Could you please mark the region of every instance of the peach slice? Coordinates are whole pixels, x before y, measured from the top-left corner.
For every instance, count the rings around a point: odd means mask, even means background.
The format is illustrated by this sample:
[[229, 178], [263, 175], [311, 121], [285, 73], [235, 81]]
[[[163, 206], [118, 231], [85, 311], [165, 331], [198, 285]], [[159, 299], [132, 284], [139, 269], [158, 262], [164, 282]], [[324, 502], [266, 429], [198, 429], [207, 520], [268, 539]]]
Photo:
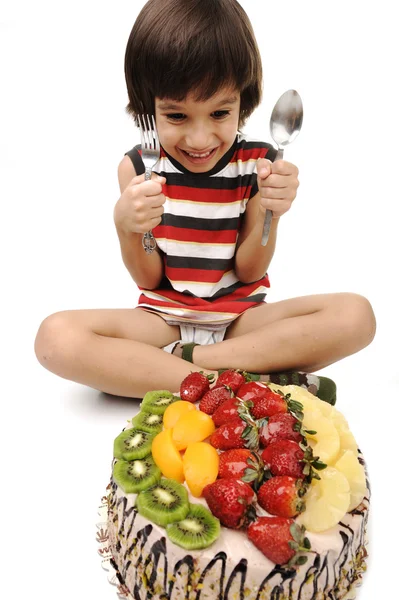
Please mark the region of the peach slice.
[[183, 460], [172, 439], [172, 429], [165, 429], [154, 437], [152, 444], [152, 455], [155, 462], [165, 477], [175, 480], [180, 483], [184, 483]]
[[163, 416], [163, 424], [165, 428], [173, 428], [174, 426], [181, 417], [188, 412], [195, 410], [197, 410], [195, 404], [191, 403], [191, 402], [179, 400], [168, 406]]
[[185, 450], [190, 443], [203, 441], [213, 433], [215, 429], [214, 423], [211, 417], [205, 413], [199, 410], [196, 410], [185, 413], [176, 423], [172, 430], [172, 438], [175, 445], [178, 450]]
[[209, 444], [205, 442], [196, 442], [188, 445], [183, 458], [183, 465], [184, 475], [188, 486], [193, 496], [199, 498], [202, 494], [203, 488], [208, 484], [212, 483], [217, 479], [219, 466], [219, 456], [217, 450]]

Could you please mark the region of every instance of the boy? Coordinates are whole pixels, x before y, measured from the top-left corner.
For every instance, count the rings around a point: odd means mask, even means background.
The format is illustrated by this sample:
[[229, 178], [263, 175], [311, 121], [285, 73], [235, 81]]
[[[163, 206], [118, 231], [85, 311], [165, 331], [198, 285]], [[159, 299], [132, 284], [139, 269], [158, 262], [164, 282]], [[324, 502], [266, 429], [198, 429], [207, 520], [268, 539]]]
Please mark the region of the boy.
[[[40, 327], [36, 341], [36, 353], [41, 364], [58, 375], [115, 395], [141, 397], [150, 389], [178, 390], [181, 380], [192, 371], [214, 372], [223, 368], [238, 368], [261, 374], [267, 381], [269, 373], [299, 370], [306, 373], [283, 375], [316, 390], [319, 396], [332, 401], [336, 390], [332, 381], [307, 374], [364, 348], [374, 338], [375, 318], [369, 302], [361, 296], [347, 293], [300, 297], [269, 304], [264, 302], [269, 283], [267, 272], [275, 250], [278, 222], [289, 209], [298, 189], [298, 168], [285, 161], [272, 162], [276, 151], [267, 143], [248, 141], [239, 131], [261, 100], [262, 70], [258, 48], [247, 16], [236, 0], [149, 0], [135, 22], [126, 48], [125, 71], [129, 99], [128, 112], [134, 116], [145, 113], [155, 115], [162, 151], [150, 181], [144, 181], [140, 147], [127, 152], [118, 169], [121, 194], [113, 212], [124, 264], [142, 292], [137, 309], [65, 311], [48, 317]], [[261, 238], [266, 208], [274, 212], [268, 244], [263, 248]], [[151, 229], [158, 245], [155, 252], [146, 255], [142, 245], [143, 234]]]

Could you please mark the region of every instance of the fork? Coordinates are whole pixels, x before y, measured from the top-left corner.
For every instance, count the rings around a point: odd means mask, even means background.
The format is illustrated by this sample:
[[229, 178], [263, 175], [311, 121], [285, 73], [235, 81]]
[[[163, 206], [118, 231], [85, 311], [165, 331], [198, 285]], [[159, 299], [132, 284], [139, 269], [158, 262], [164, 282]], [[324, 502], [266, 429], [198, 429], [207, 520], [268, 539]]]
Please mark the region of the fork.
[[[145, 181], [150, 180], [152, 171], [160, 156], [160, 144], [155, 122], [154, 116], [144, 115], [137, 115], [139, 124], [141, 139], [142, 158], [145, 168]], [[144, 234], [142, 241], [143, 248], [147, 254], [151, 254], [156, 249], [156, 242], [151, 230]]]

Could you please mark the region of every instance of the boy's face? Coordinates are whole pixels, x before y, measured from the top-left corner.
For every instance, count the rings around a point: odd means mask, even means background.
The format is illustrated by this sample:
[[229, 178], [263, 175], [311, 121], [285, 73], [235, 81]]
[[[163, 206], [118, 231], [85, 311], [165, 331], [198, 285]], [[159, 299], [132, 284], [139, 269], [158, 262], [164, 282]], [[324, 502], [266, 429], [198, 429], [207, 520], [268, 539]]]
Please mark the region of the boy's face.
[[224, 88], [208, 100], [201, 102], [195, 101], [191, 93], [181, 102], [166, 98], [155, 98], [155, 110], [156, 122], [161, 144], [165, 150], [169, 154], [187, 169], [195, 173], [206, 172], [212, 169], [233, 144], [238, 128], [240, 105], [240, 93], [229, 88]]

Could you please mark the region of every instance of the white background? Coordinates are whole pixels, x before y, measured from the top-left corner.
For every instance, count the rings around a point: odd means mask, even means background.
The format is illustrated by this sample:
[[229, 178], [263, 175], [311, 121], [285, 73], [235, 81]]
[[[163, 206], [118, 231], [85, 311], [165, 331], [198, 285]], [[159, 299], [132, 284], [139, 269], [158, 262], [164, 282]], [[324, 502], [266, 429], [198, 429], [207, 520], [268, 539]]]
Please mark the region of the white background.
[[[51, 599], [90, 598], [109, 600], [117, 598], [100, 566], [95, 537], [96, 509], [109, 478], [113, 439], [138, 407], [131, 400], [114, 398], [55, 377], [38, 365], [33, 352], [34, 337], [41, 320], [51, 313], [62, 309], [135, 306], [138, 294], [121, 261], [112, 215], [118, 192], [116, 172], [118, 161], [139, 139], [132, 122], [125, 114], [126, 97], [123, 68], [124, 50], [133, 21], [144, 3], [140, 1], [27, 2], [14, 0], [0, 4], [0, 92], [1, 302], [1, 452], [3, 477], [1, 499], [2, 597]], [[277, 251], [270, 272], [272, 287], [269, 300], [322, 292], [351, 291], [368, 296], [378, 320], [377, 338], [368, 349], [324, 370], [338, 382], [338, 406], [346, 415], [367, 458], [373, 486], [371, 526], [372, 556], [360, 600], [374, 600], [389, 591], [390, 563], [394, 548], [397, 506], [391, 486], [396, 477], [396, 404], [399, 392], [397, 295], [398, 111], [396, 87], [398, 49], [393, 2], [341, 1], [334, 2], [241, 0], [252, 21], [264, 61], [264, 100], [245, 130], [255, 137], [269, 141], [268, 120], [275, 100], [289, 87], [299, 90], [306, 108], [302, 133], [285, 155], [300, 168], [301, 185], [294, 207], [281, 221]]]

